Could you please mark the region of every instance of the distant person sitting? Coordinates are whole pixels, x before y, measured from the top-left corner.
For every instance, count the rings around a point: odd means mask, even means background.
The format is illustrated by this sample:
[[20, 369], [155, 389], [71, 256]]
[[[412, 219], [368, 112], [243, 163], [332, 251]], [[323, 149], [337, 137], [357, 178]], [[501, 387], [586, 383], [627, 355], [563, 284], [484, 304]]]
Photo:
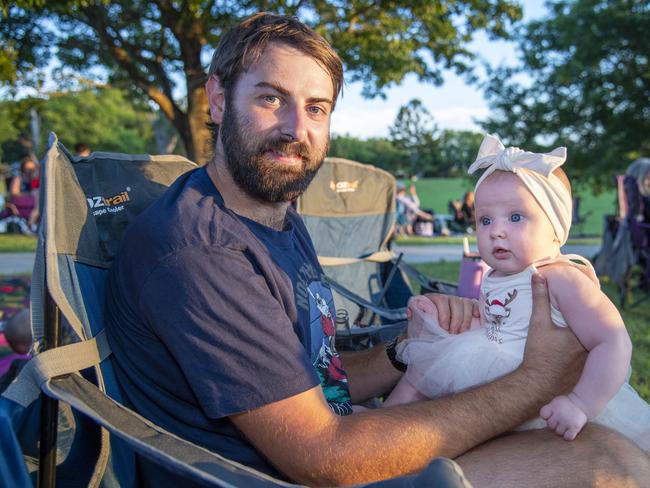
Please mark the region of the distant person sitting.
[[4, 331], [5, 339], [13, 351], [19, 355], [24, 355], [28, 354], [32, 343], [32, 338], [30, 322], [30, 310], [27, 308], [21, 310], [10, 318], [5, 324]]
[[40, 181], [38, 171], [38, 164], [32, 157], [26, 156], [21, 161], [19, 174], [13, 177], [10, 183], [9, 190], [9, 196], [21, 196], [34, 193], [32, 192], [40, 187]]
[[452, 231], [460, 233], [472, 233], [474, 230], [475, 221], [474, 198], [474, 192], [470, 191], [464, 194], [463, 201], [455, 200], [450, 201], [448, 208], [453, 220], [450, 223], [450, 227]]
[[623, 182], [626, 210], [626, 218], [630, 232], [632, 244], [638, 259], [638, 263], [643, 271], [639, 281], [639, 287], [645, 289], [650, 288], [650, 258], [648, 250], [650, 243], [650, 158], [638, 158], [627, 168]]
[[0, 393], [6, 389], [29, 359], [29, 352], [32, 342], [32, 338], [30, 322], [30, 313], [29, 309], [23, 309], [6, 321], [4, 329], [4, 337], [14, 353], [0, 358]]
[[[396, 200], [397, 210], [398, 233], [403, 233], [409, 235], [414, 234], [414, 223], [418, 220], [428, 222], [433, 222], [433, 215], [420, 209], [419, 204], [419, 200], [413, 186], [410, 196], [406, 194], [406, 188], [404, 184], [398, 182]], [[417, 199], [417, 204], [413, 197], [414, 194]]]
[[464, 196], [461, 211], [463, 217], [463, 221], [467, 228], [473, 228], [475, 225], [475, 219], [474, 196], [474, 191], [467, 191]]
[[74, 147], [75, 151], [75, 155], [78, 157], [88, 157], [91, 153], [89, 146], [82, 142], [78, 142]]
[[20, 173], [12, 178], [9, 186], [8, 197], [6, 203], [6, 208], [11, 216], [18, 217], [26, 221], [30, 232], [34, 229], [40, 220], [40, 216], [38, 206], [38, 192], [40, 185], [39, 170], [39, 166], [35, 160], [30, 156], [26, 156], [21, 162], [20, 167]]

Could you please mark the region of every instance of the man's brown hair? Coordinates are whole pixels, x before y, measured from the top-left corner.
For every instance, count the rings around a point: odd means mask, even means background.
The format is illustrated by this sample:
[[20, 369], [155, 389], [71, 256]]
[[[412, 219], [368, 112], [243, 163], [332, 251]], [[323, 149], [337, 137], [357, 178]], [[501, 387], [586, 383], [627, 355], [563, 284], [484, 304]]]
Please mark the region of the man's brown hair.
[[[264, 12], [260, 12], [245, 19], [235, 27], [223, 35], [213, 56], [208, 72], [208, 76], [217, 75], [226, 93], [231, 93], [241, 73], [245, 71], [260, 58], [268, 45], [273, 42], [283, 43], [306, 54], [316, 60], [330, 76], [333, 88], [333, 103], [335, 104], [343, 84], [343, 69], [341, 59], [324, 38], [294, 17]], [[215, 140], [218, 132], [218, 125], [209, 123]]]

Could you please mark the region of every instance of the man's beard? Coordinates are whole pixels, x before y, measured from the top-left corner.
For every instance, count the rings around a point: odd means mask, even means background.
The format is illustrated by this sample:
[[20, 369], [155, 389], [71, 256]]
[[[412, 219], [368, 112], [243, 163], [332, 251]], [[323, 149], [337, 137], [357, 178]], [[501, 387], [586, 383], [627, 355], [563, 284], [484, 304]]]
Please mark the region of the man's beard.
[[[315, 148], [310, 149], [307, 144], [300, 142], [285, 142], [279, 138], [271, 139], [264, 139], [246, 122], [242, 123], [231, 104], [227, 103], [222, 124], [219, 128], [227, 167], [235, 182], [248, 194], [262, 201], [275, 203], [292, 201], [304, 192], [322, 164], [328, 149], [327, 141], [321, 149]], [[266, 157], [268, 151], [283, 153], [287, 156], [299, 156], [303, 163], [297, 167], [275, 162]]]

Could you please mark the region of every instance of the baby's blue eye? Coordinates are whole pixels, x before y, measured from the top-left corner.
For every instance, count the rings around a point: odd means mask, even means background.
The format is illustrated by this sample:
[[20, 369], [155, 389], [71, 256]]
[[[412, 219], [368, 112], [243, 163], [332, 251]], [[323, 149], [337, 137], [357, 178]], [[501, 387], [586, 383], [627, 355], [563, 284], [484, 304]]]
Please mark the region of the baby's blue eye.
[[490, 224], [491, 223], [491, 219], [488, 217], [482, 217], [481, 220], [481, 224], [486, 226]]
[[519, 222], [523, 218], [521, 214], [517, 213], [513, 213], [511, 216], [511, 221], [514, 222]]

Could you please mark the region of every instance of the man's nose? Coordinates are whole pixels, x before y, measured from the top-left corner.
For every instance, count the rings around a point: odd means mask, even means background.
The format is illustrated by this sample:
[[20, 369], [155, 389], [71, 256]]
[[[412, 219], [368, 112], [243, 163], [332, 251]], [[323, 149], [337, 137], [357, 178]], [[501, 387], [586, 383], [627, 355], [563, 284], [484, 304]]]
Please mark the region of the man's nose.
[[282, 121], [281, 134], [284, 140], [288, 142], [304, 142], [307, 138], [307, 114], [299, 107], [291, 105], [287, 107]]

